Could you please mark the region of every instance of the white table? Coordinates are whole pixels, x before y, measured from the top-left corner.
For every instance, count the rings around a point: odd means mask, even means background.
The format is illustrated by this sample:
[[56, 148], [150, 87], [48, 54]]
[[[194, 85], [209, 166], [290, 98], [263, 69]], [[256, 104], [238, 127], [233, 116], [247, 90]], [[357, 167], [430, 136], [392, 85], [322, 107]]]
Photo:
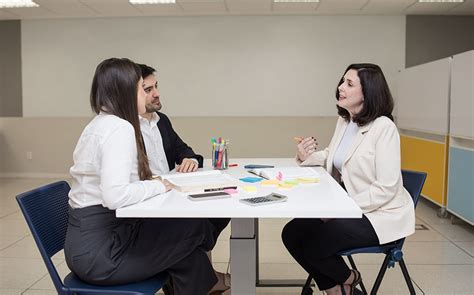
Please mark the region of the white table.
[[[223, 217], [232, 218], [230, 249], [232, 274], [231, 281], [233, 295], [252, 295], [256, 293], [257, 277], [257, 218], [362, 218], [362, 211], [332, 177], [322, 167], [313, 167], [321, 175], [320, 182], [316, 184], [301, 184], [289, 190], [282, 190], [272, 186], [261, 186], [257, 183], [253, 184], [241, 182], [242, 186], [257, 186], [257, 193], [251, 193], [243, 192], [230, 198], [205, 201], [190, 201], [186, 195], [174, 190], [137, 204], [116, 210], [117, 217], [173, 217], [200, 218], [209, 217], [216, 218]], [[253, 158], [248, 159], [233, 159], [231, 163], [237, 163], [239, 167], [232, 167], [224, 171], [237, 178], [252, 176], [242, 167], [247, 164], [267, 164], [277, 166], [296, 166], [295, 159]], [[254, 207], [243, 204], [237, 200], [245, 197], [265, 195], [271, 192], [276, 192], [289, 196], [286, 202]], [[209, 161], [205, 161], [205, 167], [209, 167]]]

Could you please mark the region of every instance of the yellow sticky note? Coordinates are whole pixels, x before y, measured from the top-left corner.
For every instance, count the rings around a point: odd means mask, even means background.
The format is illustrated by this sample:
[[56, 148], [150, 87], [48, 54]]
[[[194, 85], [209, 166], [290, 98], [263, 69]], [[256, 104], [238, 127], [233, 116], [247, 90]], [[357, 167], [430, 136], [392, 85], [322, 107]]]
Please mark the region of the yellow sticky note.
[[294, 185], [292, 186], [298, 185], [298, 181], [296, 180], [287, 180], [285, 181], [284, 182], [284, 183], [290, 185]]
[[278, 185], [279, 181], [278, 183], [278, 180], [264, 180], [259, 183], [262, 185], [276, 185], [274, 186]]
[[299, 178], [297, 179], [299, 183], [306, 184], [313, 183], [317, 183], [319, 182], [319, 178]]
[[294, 187], [294, 185], [283, 183], [279, 183], [278, 186], [279, 189], [290, 189]]
[[256, 192], [257, 190], [258, 189], [254, 186], [243, 186], [242, 189], [247, 192]]

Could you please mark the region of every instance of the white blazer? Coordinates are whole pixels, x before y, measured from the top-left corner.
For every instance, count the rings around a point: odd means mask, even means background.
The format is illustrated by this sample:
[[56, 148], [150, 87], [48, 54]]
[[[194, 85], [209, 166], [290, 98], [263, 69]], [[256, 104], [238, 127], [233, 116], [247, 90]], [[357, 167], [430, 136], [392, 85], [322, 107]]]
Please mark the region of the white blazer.
[[[414, 205], [411, 197], [403, 186], [400, 163], [400, 137], [395, 125], [389, 118], [382, 116], [360, 128], [342, 166], [342, 179], [349, 195], [360, 207], [373, 226], [381, 244], [387, 243], [413, 234], [415, 229], [415, 218]], [[301, 166], [325, 166], [327, 170], [336, 180], [340, 181], [341, 175], [333, 166], [334, 155], [348, 124], [343, 118], [339, 117], [334, 134], [328, 148], [312, 154], [303, 162], [297, 160]]]

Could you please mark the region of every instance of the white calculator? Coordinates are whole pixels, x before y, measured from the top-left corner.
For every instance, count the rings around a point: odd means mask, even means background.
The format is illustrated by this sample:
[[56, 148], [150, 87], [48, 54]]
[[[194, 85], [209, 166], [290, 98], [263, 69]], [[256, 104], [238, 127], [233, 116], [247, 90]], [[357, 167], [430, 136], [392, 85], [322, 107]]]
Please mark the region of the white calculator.
[[265, 196], [248, 198], [240, 199], [240, 202], [253, 206], [257, 206], [276, 203], [283, 202], [287, 201], [287, 196], [275, 193], [271, 193], [271, 194]]

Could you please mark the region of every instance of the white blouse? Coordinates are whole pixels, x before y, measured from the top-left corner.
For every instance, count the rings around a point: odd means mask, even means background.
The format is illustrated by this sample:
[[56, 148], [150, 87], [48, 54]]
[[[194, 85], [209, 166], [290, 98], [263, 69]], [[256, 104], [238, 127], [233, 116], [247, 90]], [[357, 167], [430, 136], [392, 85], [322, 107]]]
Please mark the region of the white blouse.
[[138, 163], [134, 129], [130, 123], [116, 116], [100, 112], [84, 129], [77, 143], [73, 156], [74, 164], [70, 169], [70, 173], [73, 179], [69, 199], [70, 206], [74, 208], [81, 208], [96, 205], [101, 205], [112, 210], [128, 205], [140, 202], [153, 196], [166, 192], [163, 184], [156, 180], [150, 180], [140, 181], [138, 174]]
[[347, 126], [339, 145], [336, 151], [334, 156], [333, 163], [334, 167], [342, 174], [342, 167], [344, 162], [356, 136], [359, 130], [359, 126], [351, 120]]
[[164, 148], [161, 134], [157, 124], [160, 118], [157, 113], [152, 113], [152, 118], [150, 121], [145, 118], [140, 116], [140, 126], [148, 158], [151, 171], [154, 176], [161, 175], [165, 174], [169, 172], [169, 168]]

